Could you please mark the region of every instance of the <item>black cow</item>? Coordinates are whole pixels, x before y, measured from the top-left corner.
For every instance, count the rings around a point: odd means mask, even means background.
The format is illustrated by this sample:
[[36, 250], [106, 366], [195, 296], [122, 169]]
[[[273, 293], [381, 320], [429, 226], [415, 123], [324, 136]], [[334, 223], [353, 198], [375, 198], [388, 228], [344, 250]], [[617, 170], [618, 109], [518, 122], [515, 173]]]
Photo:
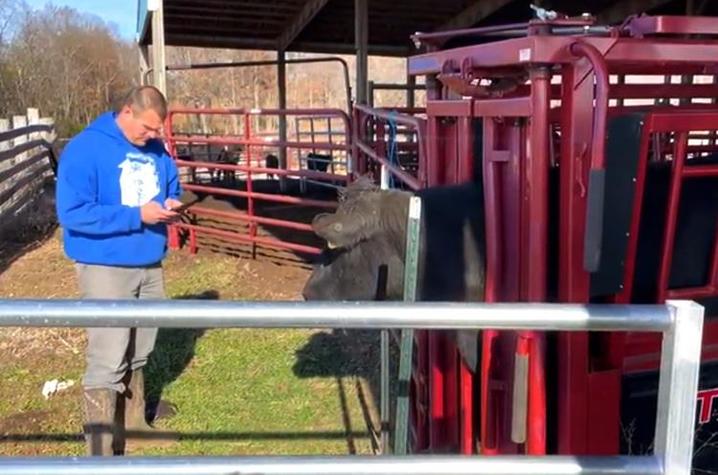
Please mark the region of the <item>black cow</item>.
[[[331, 155], [320, 154], [311, 152], [306, 155], [304, 159], [306, 162], [308, 170], [326, 172], [332, 160]], [[279, 168], [279, 159], [276, 155], [269, 153], [264, 158], [266, 168]], [[267, 177], [274, 178], [274, 174], [269, 173]]]
[[[403, 293], [404, 259], [406, 246], [407, 214], [411, 193], [397, 190], [381, 191], [367, 179], [360, 179], [341, 192], [340, 203], [336, 213], [318, 215], [313, 222], [313, 228], [318, 235], [327, 241], [329, 249], [322, 256], [323, 262], [317, 266], [304, 287], [303, 295], [306, 300], [375, 300], [378, 295], [390, 300], [401, 300]], [[482, 187], [475, 184], [427, 189], [417, 193], [422, 199], [422, 221], [417, 296], [420, 301], [482, 301], [484, 297], [484, 224]], [[459, 333], [459, 349], [469, 365], [475, 369], [478, 360], [476, 331]]]
[[328, 168], [332, 161], [332, 156], [328, 154], [322, 154], [314, 152], [309, 152], [305, 158], [307, 165], [307, 169], [314, 171], [327, 172]]
[[[314, 232], [327, 241], [329, 248], [323, 257], [324, 261], [314, 271], [304, 289], [304, 297], [308, 300], [375, 300], [378, 291], [391, 300], [402, 299], [407, 215], [411, 193], [397, 190], [381, 191], [367, 179], [363, 178], [341, 191], [340, 203], [335, 213], [318, 215], [313, 222]], [[484, 275], [484, 230], [483, 207], [469, 204], [483, 202], [481, 187], [473, 184], [426, 189], [417, 193], [422, 199], [423, 208], [419, 271], [418, 294], [425, 300], [481, 301], [483, 297]], [[387, 270], [386, 289], [378, 289], [383, 268]]]
[[[279, 159], [276, 155], [269, 153], [264, 157], [265, 163], [265, 168], [275, 169], [279, 169]], [[277, 176], [273, 173], [267, 173], [267, 177], [273, 179]]]

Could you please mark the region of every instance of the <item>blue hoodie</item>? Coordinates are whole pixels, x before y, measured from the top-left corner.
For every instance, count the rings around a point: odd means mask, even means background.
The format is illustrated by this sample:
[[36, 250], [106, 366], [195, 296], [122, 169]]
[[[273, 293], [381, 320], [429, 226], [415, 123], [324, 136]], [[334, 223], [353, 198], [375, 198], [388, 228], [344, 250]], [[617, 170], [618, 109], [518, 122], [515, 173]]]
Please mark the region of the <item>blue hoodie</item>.
[[107, 112], [99, 117], [66, 145], [59, 162], [56, 198], [58, 219], [64, 230], [64, 246], [67, 257], [81, 263], [128, 267], [144, 266], [159, 263], [166, 254], [167, 229], [165, 224], [147, 225], [141, 222], [140, 207], [153, 199], [163, 206], [167, 198], [179, 198], [181, 190], [176, 166], [159, 140], [150, 140], [144, 147], [137, 147], [128, 141], [118, 126], [113, 112]]

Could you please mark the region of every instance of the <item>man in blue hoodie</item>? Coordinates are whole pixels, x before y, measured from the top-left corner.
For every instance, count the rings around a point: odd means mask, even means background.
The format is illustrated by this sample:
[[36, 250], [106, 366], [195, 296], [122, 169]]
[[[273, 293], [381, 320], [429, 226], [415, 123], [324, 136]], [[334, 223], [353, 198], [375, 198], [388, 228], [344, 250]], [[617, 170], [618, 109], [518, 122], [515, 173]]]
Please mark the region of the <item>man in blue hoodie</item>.
[[[63, 230], [65, 254], [75, 262], [82, 297], [89, 299], [165, 299], [162, 263], [167, 247], [167, 225], [180, 215], [172, 209], [181, 205], [179, 198], [181, 190], [176, 166], [158, 138], [167, 112], [167, 104], [160, 91], [150, 85], [132, 89], [119, 110], [103, 114], [66, 145], [59, 163], [56, 200], [58, 217]], [[123, 419], [117, 408], [120, 397], [124, 398], [124, 428], [130, 431], [152, 431], [145, 418], [144, 379], [142, 370], [154, 346], [158, 329], [142, 328], [87, 328], [86, 372], [83, 378], [86, 440], [88, 455], [113, 455], [122, 432], [115, 421]]]

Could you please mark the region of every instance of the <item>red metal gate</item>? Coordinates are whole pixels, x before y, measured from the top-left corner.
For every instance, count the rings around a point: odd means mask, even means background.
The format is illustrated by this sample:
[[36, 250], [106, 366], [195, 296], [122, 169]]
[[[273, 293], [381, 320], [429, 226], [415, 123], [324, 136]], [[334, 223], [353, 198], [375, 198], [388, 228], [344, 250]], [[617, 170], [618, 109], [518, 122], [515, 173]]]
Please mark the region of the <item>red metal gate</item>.
[[[303, 254], [319, 254], [320, 246], [296, 243], [291, 240], [270, 238], [259, 235], [258, 226], [305, 232], [310, 237], [312, 232], [310, 223], [264, 216], [258, 210], [258, 204], [270, 202], [300, 207], [310, 207], [318, 210], [335, 208], [336, 204], [331, 196], [319, 199], [303, 196], [298, 187], [304, 189], [305, 181], [310, 179], [328, 187], [343, 185], [349, 180], [351, 165], [351, 128], [349, 118], [343, 111], [335, 109], [289, 110], [269, 110], [174, 108], [169, 111], [166, 127], [166, 143], [178, 166], [185, 176], [183, 187], [186, 191], [212, 196], [234, 197], [246, 199], [246, 210], [217, 210], [199, 204], [189, 207], [189, 213], [194, 217], [211, 217], [246, 223], [246, 232], [240, 232], [183, 222], [172, 227], [171, 244], [177, 247], [180, 230], [186, 231], [191, 251], [197, 251], [197, 235], [211, 235], [227, 241], [249, 244], [254, 256], [257, 246], [294, 251]], [[341, 133], [340, 138], [323, 142], [316, 141], [313, 135], [308, 141], [298, 130], [285, 141], [278, 140], [278, 133], [256, 131], [252, 124], [259, 118], [276, 121], [281, 116], [287, 116], [311, 118], [320, 117], [327, 121], [336, 123], [335, 130]], [[215, 126], [225, 132], [199, 135], [195, 130], [179, 131], [178, 122], [184, 117], [200, 116], [225, 122]], [[333, 153], [332, 169], [337, 173], [327, 173], [321, 170], [322, 166], [303, 159], [302, 152], [308, 150], [323, 150]], [[275, 186], [268, 191], [258, 190], [259, 183], [275, 180]], [[210, 170], [210, 181], [198, 179], [198, 170]], [[196, 150], [198, 146], [209, 150], [204, 160]], [[281, 155], [288, 156], [287, 163], [280, 163]], [[221, 176], [221, 187], [215, 178]], [[233, 129], [233, 133], [228, 133], [226, 129]]]

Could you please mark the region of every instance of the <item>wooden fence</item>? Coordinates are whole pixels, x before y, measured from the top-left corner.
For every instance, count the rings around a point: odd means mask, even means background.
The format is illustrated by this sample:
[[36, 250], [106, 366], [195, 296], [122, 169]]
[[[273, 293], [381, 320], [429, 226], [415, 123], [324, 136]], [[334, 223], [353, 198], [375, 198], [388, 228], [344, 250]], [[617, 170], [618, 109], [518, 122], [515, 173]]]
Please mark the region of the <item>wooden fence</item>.
[[56, 138], [53, 119], [47, 118], [40, 118], [38, 109], [30, 108], [25, 115], [13, 116], [11, 120], [0, 118], [0, 222], [5, 222], [15, 217], [29, 205], [49, 180], [53, 179], [57, 163], [53, 149], [53, 145]]

